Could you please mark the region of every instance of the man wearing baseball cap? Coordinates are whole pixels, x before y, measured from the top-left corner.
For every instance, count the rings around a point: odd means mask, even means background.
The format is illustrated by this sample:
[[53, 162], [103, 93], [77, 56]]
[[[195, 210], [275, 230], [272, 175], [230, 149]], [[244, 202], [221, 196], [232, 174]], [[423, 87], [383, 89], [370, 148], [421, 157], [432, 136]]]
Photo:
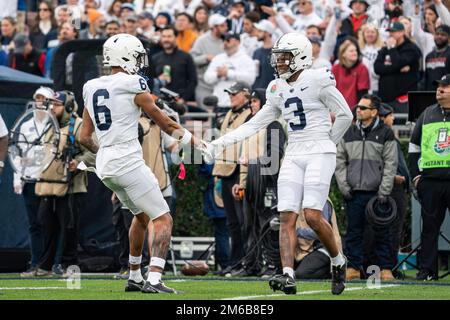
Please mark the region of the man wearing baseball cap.
[[204, 107], [203, 100], [206, 97], [211, 95], [213, 91], [213, 86], [204, 82], [204, 75], [207, 68], [213, 58], [217, 55], [223, 52], [223, 42], [222, 38], [228, 30], [227, 19], [226, 17], [216, 13], [211, 15], [208, 20], [208, 23], [210, 27], [209, 31], [202, 35], [195, 41], [190, 53], [192, 56], [197, 70], [198, 84], [195, 91], [196, 99], [198, 105]]
[[256, 31], [257, 40], [262, 42], [263, 46], [255, 50], [253, 54], [253, 59], [256, 63], [257, 73], [257, 77], [253, 85], [253, 89], [260, 88], [266, 88], [269, 84], [274, 78], [275, 71], [270, 63], [271, 52], [273, 45], [272, 36], [275, 31], [275, 26], [268, 20], [263, 19], [253, 25]]
[[450, 38], [450, 27], [447, 25], [442, 25], [437, 27], [434, 35], [434, 41], [436, 46], [434, 50], [429, 53], [426, 57], [425, 62], [425, 67], [424, 80], [425, 90], [429, 91], [433, 91], [437, 89], [437, 85], [433, 84], [434, 81], [442, 78], [446, 74], [450, 73], [450, 48], [448, 42]]
[[138, 16], [138, 24], [139, 26], [137, 30], [139, 34], [143, 35], [145, 37], [150, 40], [155, 36], [154, 18], [152, 14], [151, 13], [146, 11], [142, 11]]
[[418, 253], [419, 265], [420, 270], [415, 279], [423, 281], [438, 280], [438, 243], [439, 233], [447, 211], [450, 207], [450, 73], [435, 81], [437, 88], [436, 95], [437, 103], [426, 108], [419, 117], [414, 128], [409, 145], [409, 162], [412, 181], [417, 191], [419, 201], [421, 205], [422, 227], [420, 249]]
[[230, 101], [229, 97], [223, 90], [229, 88], [236, 81], [244, 82], [251, 87], [256, 77], [256, 69], [254, 61], [244, 51], [240, 49], [240, 35], [235, 33], [229, 33], [224, 36], [224, 53], [219, 54], [213, 58], [205, 72], [204, 77], [205, 82], [214, 86], [213, 94], [219, 98], [218, 106], [226, 108], [230, 106]]
[[45, 53], [40, 52], [33, 47], [31, 42], [29, 38], [26, 34], [22, 33], [18, 33], [13, 37], [14, 48], [13, 53], [11, 57], [10, 63], [10, 67], [17, 70], [36, 75], [41, 76], [45, 75], [45, 61], [46, 57]]
[[368, 13], [367, 15], [367, 10], [369, 6], [368, 2], [364, 0], [352, 0], [349, 5], [352, 10], [352, 12], [350, 16], [342, 21], [342, 25], [340, 30], [341, 34], [345, 34], [347, 36], [352, 36], [356, 37], [361, 26], [367, 22], [369, 18]]
[[[223, 275], [232, 274], [241, 269], [242, 265], [235, 265], [245, 256], [245, 248], [244, 243], [246, 239], [243, 239], [243, 214], [242, 201], [235, 200], [233, 192], [233, 188], [235, 184], [239, 183], [240, 173], [240, 167], [239, 160], [241, 153], [241, 143], [237, 143], [227, 148], [218, 158], [215, 163], [213, 170], [212, 175], [222, 179], [222, 197], [227, 221], [227, 225], [231, 239], [230, 266], [235, 266], [235, 270], [229, 269], [223, 270]], [[229, 96], [231, 108], [226, 114], [221, 126], [221, 136], [232, 130], [234, 130], [243, 124], [251, 118], [250, 98], [251, 94], [251, 88], [247, 83], [241, 82], [234, 82], [231, 86], [227, 86], [224, 90]]]
[[406, 113], [408, 109], [408, 101], [407, 93], [410, 91], [416, 91], [418, 87], [419, 77], [419, 67], [422, 54], [418, 46], [406, 37], [404, 24], [397, 21], [392, 23], [387, 29], [389, 33], [389, 37], [386, 41], [386, 46], [380, 50], [374, 63], [374, 72], [380, 76], [379, 81], [379, 95], [382, 100], [392, 106], [396, 112]]

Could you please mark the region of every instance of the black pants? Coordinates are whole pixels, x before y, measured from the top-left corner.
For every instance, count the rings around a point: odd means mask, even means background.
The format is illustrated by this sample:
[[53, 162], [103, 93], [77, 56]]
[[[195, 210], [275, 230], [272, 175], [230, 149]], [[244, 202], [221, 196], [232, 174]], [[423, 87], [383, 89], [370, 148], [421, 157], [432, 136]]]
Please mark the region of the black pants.
[[264, 263], [269, 266], [281, 269], [281, 265], [279, 247], [279, 231], [271, 230], [269, 222], [276, 215], [278, 210], [264, 207], [263, 201], [258, 201], [262, 203], [256, 203], [256, 199], [261, 199], [265, 196], [261, 194], [256, 197], [256, 195], [245, 195], [243, 202], [244, 230], [244, 235], [246, 258], [244, 261], [244, 265], [247, 271], [254, 274], [260, 272]]
[[229, 239], [230, 239], [225, 217], [218, 217], [210, 219], [213, 223], [214, 228], [215, 246], [215, 258], [217, 263], [221, 268], [222, 270], [229, 266], [229, 260], [230, 248]]
[[421, 212], [422, 220], [421, 245], [420, 249], [418, 253], [419, 265], [421, 269], [426, 271], [431, 274], [438, 275], [438, 242], [440, 229], [445, 218], [446, 210], [450, 210], [450, 181], [422, 178], [419, 182], [417, 187], [418, 195], [422, 208]]
[[403, 230], [404, 223], [406, 215], [408, 195], [405, 189], [403, 185], [398, 186], [394, 186], [390, 196], [395, 200], [397, 207], [397, 218], [394, 223], [390, 230], [392, 257], [394, 267], [398, 261], [398, 252], [400, 248]]
[[24, 199], [28, 220], [29, 226], [30, 245], [31, 259], [31, 268], [36, 267], [42, 254], [43, 241], [42, 230], [40, 222], [38, 216], [39, 207], [41, 198], [35, 194], [35, 183], [25, 183], [22, 192]]
[[329, 257], [324, 253], [316, 250], [303, 258], [298, 265], [295, 270], [295, 275], [297, 279], [327, 279], [331, 278], [331, 272], [330, 274], [331, 266], [331, 261]]
[[230, 265], [233, 265], [239, 262], [244, 256], [243, 221], [243, 217], [242, 202], [235, 200], [232, 194], [232, 188], [238, 181], [239, 175], [239, 171], [237, 168], [234, 173], [230, 177], [222, 178], [222, 197], [227, 220], [227, 225], [231, 239]]
[[58, 197], [52, 196], [42, 197], [39, 208], [38, 216], [41, 222], [44, 242], [43, 251], [39, 264], [39, 268], [50, 271], [54, 263], [58, 247], [59, 236], [61, 235], [62, 249], [62, 255], [61, 264], [65, 267], [78, 264], [78, 257], [77, 250], [79, 235], [79, 227], [80, 207], [84, 204], [85, 194], [80, 193]]

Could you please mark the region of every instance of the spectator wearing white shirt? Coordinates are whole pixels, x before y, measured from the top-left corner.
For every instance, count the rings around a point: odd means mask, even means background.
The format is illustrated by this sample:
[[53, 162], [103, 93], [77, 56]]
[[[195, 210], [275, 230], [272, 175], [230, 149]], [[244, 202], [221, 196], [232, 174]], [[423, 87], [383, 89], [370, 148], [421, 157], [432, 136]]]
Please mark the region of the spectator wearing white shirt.
[[320, 25], [322, 22], [322, 18], [319, 17], [314, 10], [314, 5], [312, 0], [298, 0], [298, 8], [300, 13], [297, 18], [292, 27], [297, 31], [302, 33], [306, 33], [306, 28], [311, 25]]
[[256, 66], [252, 59], [243, 51], [239, 49], [240, 42], [240, 38], [239, 34], [234, 33], [230, 33], [225, 36], [224, 45], [225, 53], [219, 54], [213, 58], [205, 73], [204, 78], [206, 83], [214, 86], [213, 94], [219, 98], [218, 107], [230, 107], [230, 100], [228, 95], [224, 90], [228, 88], [234, 83], [238, 81], [243, 82], [250, 86], [254, 83], [256, 76]]
[[257, 31], [254, 26], [260, 19], [260, 15], [255, 11], [247, 13], [244, 20], [243, 28], [243, 32], [240, 36], [240, 48], [246, 52], [249, 57], [252, 57], [255, 50], [262, 46], [262, 42], [258, 41], [257, 36]]
[[331, 65], [330, 61], [322, 57], [320, 57], [321, 47], [322, 43], [320, 38], [315, 36], [313, 36], [308, 39], [310, 40], [312, 45], [313, 58], [313, 63], [311, 67], [313, 69], [317, 69], [324, 68], [324, 67], [331, 70], [332, 65]]
[[417, 45], [420, 49], [422, 53], [423, 65], [425, 65], [425, 61], [426, 57], [435, 47], [434, 39], [434, 35], [436, 24], [438, 18], [436, 10], [433, 4], [425, 9], [425, 24], [422, 28], [420, 12], [421, 14], [420, 6], [416, 4], [414, 14], [411, 19], [412, 29], [412, 37], [414, 38]]
[[224, 52], [224, 46], [222, 38], [226, 33], [228, 29], [226, 18], [219, 14], [213, 14], [207, 19], [211, 29], [207, 32], [199, 37], [194, 43], [193, 47], [190, 52], [196, 66], [198, 81], [195, 93], [196, 99], [198, 106], [204, 107], [203, 99], [213, 93], [213, 86], [204, 82], [204, 75], [208, 66], [214, 57]]
[[379, 75], [376, 74], [374, 70], [374, 64], [378, 54], [378, 51], [382, 48], [384, 44], [380, 34], [379, 29], [375, 25], [371, 24], [365, 24], [360, 28], [358, 40], [361, 51], [363, 57], [362, 61], [364, 65], [368, 68], [369, 72], [370, 82], [370, 86], [369, 93], [374, 94], [378, 94], [378, 89]]

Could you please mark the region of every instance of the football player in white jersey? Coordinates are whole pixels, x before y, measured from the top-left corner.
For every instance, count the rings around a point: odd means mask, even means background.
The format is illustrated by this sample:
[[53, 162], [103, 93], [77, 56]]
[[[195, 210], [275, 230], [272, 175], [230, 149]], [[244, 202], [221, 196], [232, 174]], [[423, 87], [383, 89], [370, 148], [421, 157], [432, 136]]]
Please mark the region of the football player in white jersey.
[[[97, 154], [96, 163], [96, 170], [103, 183], [116, 194], [120, 201], [130, 209], [134, 215], [129, 235], [130, 245], [130, 275], [125, 291], [141, 291], [145, 293], [177, 293], [174, 289], [165, 286], [161, 279], [171, 238], [172, 220], [168, 206], [162, 195], [156, 179], [150, 168], [145, 165], [140, 144], [138, 140], [138, 121], [142, 110], [158, 124], [164, 132], [179, 140], [183, 144], [195, 143], [190, 132], [164, 114], [155, 104], [148, 89], [146, 81], [138, 73], [146, 64], [147, 54], [142, 44], [136, 37], [126, 34], [119, 34], [108, 38], [103, 47], [104, 65], [112, 67], [112, 74], [88, 81], [83, 88], [83, 97], [85, 105], [81, 135], [81, 141], [86, 147]], [[148, 280], [144, 281], [140, 269], [145, 233], [150, 219], [154, 227], [154, 235]], [[94, 130], [98, 139], [98, 146], [92, 136]]]
[[[329, 253], [332, 261], [332, 294], [341, 294], [345, 287], [346, 259], [339, 250], [332, 233], [332, 227], [322, 216], [321, 212], [327, 199], [332, 176], [335, 170], [336, 160], [336, 145], [352, 123], [352, 114], [345, 100], [337, 89], [333, 74], [327, 69], [310, 69], [312, 62], [312, 45], [306, 37], [298, 33], [288, 33], [279, 38], [272, 51], [272, 63], [279, 77], [269, 84], [266, 94], [267, 101], [264, 107], [252, 119], [235, 130], [210, 143], [207, 148], [210, 154], [215, 157], [228, 145], [235, 143], [257, 132], [282, 115], [288, 126], [288, 146], [280, 170], [278, 181], [278, 209], [281, 221], [280, 234], [280, 251], [283, 270], [283, 275], [277, 275], [269, 280], [270, 287], [274, 290], [281, 290], [288, 294], [296, 294], [293, 266], [297, 239], [295, 228], [298, 213], [303, 209], [307, 222], [316, 233]], [[333, 125], [330, 112], [334, 113], [336, 117]]]

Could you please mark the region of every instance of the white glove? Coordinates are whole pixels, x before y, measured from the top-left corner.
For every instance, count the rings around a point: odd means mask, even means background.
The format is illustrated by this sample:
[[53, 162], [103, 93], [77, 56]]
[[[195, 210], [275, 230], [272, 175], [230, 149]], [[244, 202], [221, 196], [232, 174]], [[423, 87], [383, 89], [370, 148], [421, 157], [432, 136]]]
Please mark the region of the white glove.
[[202, 153], [204, 161], [208, 164], [212, 164], [214, 162], [215, 154], [214, 146], [210, 143], [207, 142], [203, 140], [200, 140], [200, 143], [195, 147]]

